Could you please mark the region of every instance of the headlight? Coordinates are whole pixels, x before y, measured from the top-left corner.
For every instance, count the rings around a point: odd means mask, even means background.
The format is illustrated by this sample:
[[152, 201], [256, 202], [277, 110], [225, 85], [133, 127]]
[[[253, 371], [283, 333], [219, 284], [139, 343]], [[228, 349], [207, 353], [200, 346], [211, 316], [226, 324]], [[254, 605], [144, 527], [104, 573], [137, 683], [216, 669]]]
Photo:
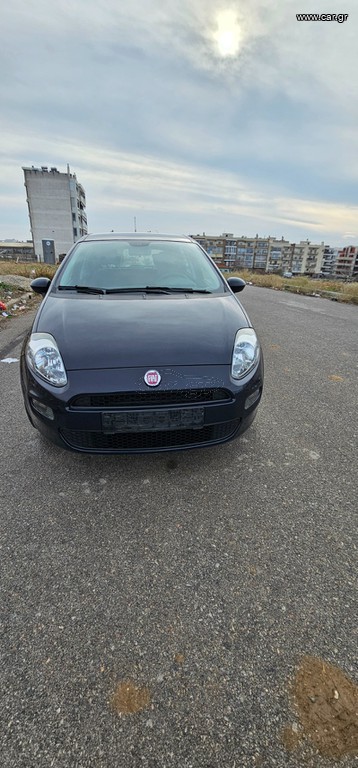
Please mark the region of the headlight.
[[26, 348], [26, 360], [31, 370], [54, 386], [61, 387], [67, 384], [67, 376], [63, 361], [55, 340], [50, 334], [44, 333], [34, 333], [31, 336]]
[[239, 379], [243, 377], [257, 364], [259, 357], [260, 349], [258, 340], [254, 331], [252, 328], [245, 328], [238, 331], [236, 335], [232, 359], [231, 372], [232, 378]]

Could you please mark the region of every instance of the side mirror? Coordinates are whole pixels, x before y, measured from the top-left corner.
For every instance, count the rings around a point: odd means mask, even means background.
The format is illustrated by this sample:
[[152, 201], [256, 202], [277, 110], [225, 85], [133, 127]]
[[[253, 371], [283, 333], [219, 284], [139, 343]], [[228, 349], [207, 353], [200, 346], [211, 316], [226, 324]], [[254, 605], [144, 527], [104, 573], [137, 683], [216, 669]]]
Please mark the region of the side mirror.
[[51, 281], [49, 278], [44, 277], [40, 277], [35, 279], [30, 283], [30, 285], [31, 289], [36, 293], [40, 294], [45, 295], [50, 287]]
[[244, 288], [246, 284], [244, 280], [240, 278], [236, 277], [231, 277], [227, 279], [227, 282], [229, 286], [234, 293], [241, 292]]

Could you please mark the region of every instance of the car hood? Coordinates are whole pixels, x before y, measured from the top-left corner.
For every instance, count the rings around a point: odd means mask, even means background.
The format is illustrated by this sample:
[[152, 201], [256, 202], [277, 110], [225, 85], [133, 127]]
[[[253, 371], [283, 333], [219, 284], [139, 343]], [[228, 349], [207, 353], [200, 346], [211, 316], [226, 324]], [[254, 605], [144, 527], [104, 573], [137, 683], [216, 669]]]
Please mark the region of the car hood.
[[67, 370], [139, 367], [155, 368], [160, 366], [230, 364], [235, 335], [238, 329], [250, 325], [248, 318], [234, 295], [230, 293], [220, 296], [191, 295], [169, 296], [102, 296], [49, 294], [44, 301], [34, 324], [33, 332], [46, 332], [52, 334], [57, 343]]

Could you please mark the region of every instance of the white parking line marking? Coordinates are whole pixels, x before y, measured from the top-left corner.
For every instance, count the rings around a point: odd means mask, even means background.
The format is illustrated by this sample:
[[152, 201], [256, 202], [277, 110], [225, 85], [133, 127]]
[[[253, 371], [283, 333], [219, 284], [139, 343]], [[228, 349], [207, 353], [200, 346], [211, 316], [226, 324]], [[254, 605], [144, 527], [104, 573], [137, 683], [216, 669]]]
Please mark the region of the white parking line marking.
[[0, 362], [5, 363], [12, 363], [19, 362], [19, 359], [15, 358], [8, 357], [10, 358], [2, 358]]

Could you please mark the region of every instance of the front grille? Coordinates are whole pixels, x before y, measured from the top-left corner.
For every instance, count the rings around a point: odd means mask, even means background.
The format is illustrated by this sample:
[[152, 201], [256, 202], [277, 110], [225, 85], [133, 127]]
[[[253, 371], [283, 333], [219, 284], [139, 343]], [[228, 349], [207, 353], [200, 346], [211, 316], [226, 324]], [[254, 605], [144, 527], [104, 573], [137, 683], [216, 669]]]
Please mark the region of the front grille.
[[105, 452], [155, 451], [155, 450], [191, 447], [195, 445], [210, 445], [211, 443], [224, 442], [234, 435], [239, 425], [240, 420], [233, 422], [207, 426], [200, 430], [194, 429], [154, 432], [106, 434], [101, 432], [78, 430], [61, 429], [61, 436], [70, 447], [83, 450]]
[[190, 404], [201, 402], [213, 402], [228, 401], [232, 399], [230, 392], [222, 388], [202, 389], [166, 390], [127, 392], [122, 392], [103, 394], [85, 394], [77, 396], [70, 403], [70, 408], [97, 408], [102, 409], [106, 408], [131, 407], [150, 405], [175, 405], [183, 403]]

